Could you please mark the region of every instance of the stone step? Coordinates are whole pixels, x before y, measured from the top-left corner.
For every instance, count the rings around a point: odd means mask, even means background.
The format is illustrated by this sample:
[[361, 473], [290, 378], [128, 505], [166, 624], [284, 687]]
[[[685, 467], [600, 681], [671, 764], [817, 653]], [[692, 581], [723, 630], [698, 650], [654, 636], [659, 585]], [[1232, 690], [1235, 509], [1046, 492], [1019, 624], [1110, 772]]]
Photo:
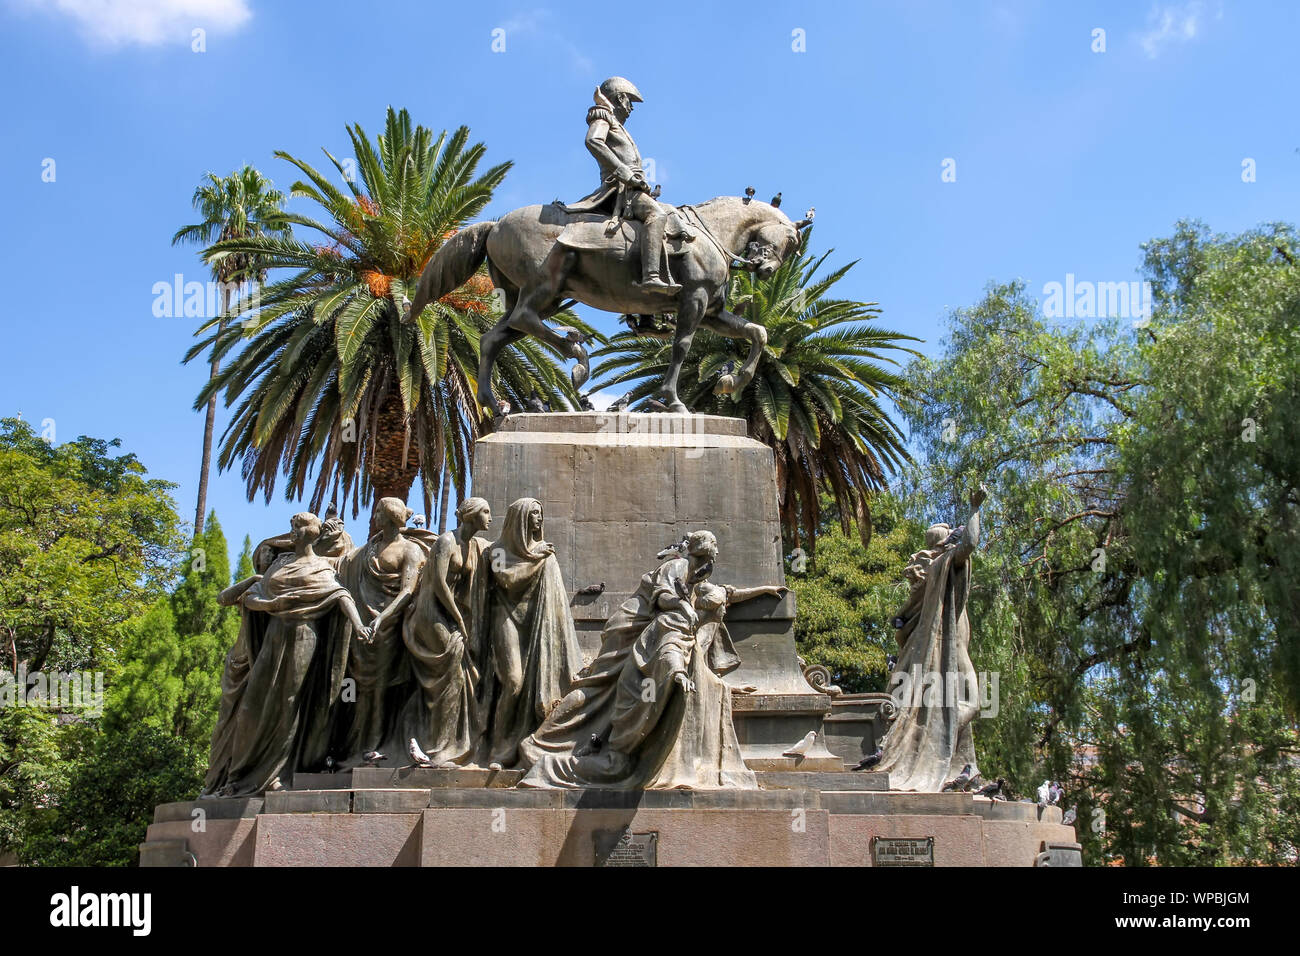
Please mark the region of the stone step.
[[486, 788], [513, 788], [523, 776], [523, 772], [518, 770], [491, 771], [485, 768], [458, 768], [448, 769], [407, 766], [403, 767], [359, 767], [353, 770], [350, 783], [354, 789], [372, 789], [395, 788], [403, 789]]
[[888, 774], [868, 771], [862, 772], [846, 772], [762, 771], [756, 773], [761, 788], [769, 790], [782, 789], [806, 789], [824, 792], [831, 791], [886, 791], [890, 788]]

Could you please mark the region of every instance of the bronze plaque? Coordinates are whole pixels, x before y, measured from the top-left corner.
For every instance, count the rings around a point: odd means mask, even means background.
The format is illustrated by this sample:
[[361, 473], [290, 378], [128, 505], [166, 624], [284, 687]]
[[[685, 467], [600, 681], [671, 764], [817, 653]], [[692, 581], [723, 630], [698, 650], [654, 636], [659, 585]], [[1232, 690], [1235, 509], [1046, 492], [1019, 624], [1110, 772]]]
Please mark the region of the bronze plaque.
[[619, 831], [609, 830], [593, 832], [595, 856], [595, 865], [599, 867], [657, 867], [657, 831], [635, 833], [628, 829]]
[[872, 860], [874, 866], [911, 866], [934, 867], [934, 838], [894, 838], [874, 837], [872, 841]]

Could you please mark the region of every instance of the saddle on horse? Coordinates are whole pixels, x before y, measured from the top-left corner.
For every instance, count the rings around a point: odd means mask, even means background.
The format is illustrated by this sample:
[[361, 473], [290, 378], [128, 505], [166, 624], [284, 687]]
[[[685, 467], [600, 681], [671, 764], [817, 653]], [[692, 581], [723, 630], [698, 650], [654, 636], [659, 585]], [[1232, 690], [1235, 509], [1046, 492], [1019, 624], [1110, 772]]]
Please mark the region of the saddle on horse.
[[[573, 213], [570, 207], [565, 210], [570, 219], [557, 240], [560, 245], [573, 250], [611, 254], [621, 258], [639, 257], [640, 247], [645, 229], [644, 225], [635, 219], [621, 218], [611, 219], [600, 215]], [[666, 216], [663, 251], [665, 257], [685, 254], [685, 245], [697, 239], [698, 230], [687, 222], [685, 216], [678, 208], [661, 204]]]

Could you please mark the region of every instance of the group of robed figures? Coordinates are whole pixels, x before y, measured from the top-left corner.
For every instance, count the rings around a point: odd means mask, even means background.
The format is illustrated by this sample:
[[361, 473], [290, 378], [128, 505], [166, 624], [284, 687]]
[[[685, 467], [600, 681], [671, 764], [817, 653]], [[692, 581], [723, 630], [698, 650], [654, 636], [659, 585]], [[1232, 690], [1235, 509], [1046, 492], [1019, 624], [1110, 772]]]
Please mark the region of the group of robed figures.
[[782, 591], [782, 587], [734, 588], [709, 581], [718, 548], [713, 533], [698, 530], [641, 582], [637, 590], [607, 621], [596, 658], [584, 664], [559, 563], [543, 534], [543, 507], [535, 498], [511, 503], [496, 542], [481, 536], [493, 521], [487, 501], [471, 496], [457, 508], [458, 528], [440, 535], [407, 526], [412, 511], [396, 497], [377, 501], [368, 541], [355, 547], [337, 515], [296, 514], [289, 533], [260, 543], [253, 559], [257, 573], [222, 592], [220, 601], [241, 608], [241, 627], [227, 658], [204, 796], [249, 796], [291, 785], [293, 774], [351, 769], [362, 764], [525, 770], [520, 786], [634, 789], [757, 787], [741, 755], [732, 719], [731, 696], [754, 688], [729, 685], [722, 677], [741, 663], [723, 620], [729, 604]]

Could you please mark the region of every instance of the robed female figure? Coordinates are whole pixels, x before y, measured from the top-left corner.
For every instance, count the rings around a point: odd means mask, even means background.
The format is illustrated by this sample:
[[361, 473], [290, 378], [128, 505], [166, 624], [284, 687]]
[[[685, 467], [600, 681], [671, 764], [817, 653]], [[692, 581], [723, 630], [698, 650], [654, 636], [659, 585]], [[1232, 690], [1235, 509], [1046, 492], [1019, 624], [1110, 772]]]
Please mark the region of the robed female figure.
[[976, 675], [969, 651], [971, 633], [967, 609], [971, 580], [971, 557], [980, 542], [980, 508], [987, 494], [983, 486], [971, 496], [972, 513], [966, 525], [954, 532], [945, 524], [934, 525], [926, 531], [927, 548], [914, 554], [904, 573], [912, 586], [908, 600], [893, 619], [901, 646], [889, 687], [896, 700], [897, 714], [881, 743], [882, 758], [874, 769], [889, 773], [891, 789], [936, 793], [968, 767], [971, 778], [978, 774], [971, 726], [980, 709]]
[[294, 551], [278, 555], [263, 574], [255, 575], [221, 592], [220, 604], [241, 607], [241, 628], [223, 674], [221, 707], [213, 738], [205, 796], [246, 796], [282, 788], [282, 777], [301, 769], [316, 769], [328, 754], [332, 707], [341, 689], [351, 638], [369, 640], [369, 628], [361, 621], [351, 594], [336, 578], [334, 563], [313, 551], [322, 529], [317, 516], [302, 512], [292, 517], [290, 538]]
[[400, 719], [403, 749], [420, 766], [464, 766], [479, 760], [485, 724], [476, 698], [486, 646], [486, 563], [483, 556], [488, 541], [476, 535], [487, 529], [492, 519], [488, 503], [478, 496], [465, 499], [457, 509], [458, 527], [439, 536], [423, 569], [415, 596], [402, 623], [402, 639], [415, 683]]
[[481, 701], [488, 716], [488, 760], [491, 767], [511, 767], [517, 762], [519, 742], [535, 730], [569, 690], [582, 662], [563, 577], [552, 546], [543, 539], [543, 507], [536, 499], [522, 498], [509, 505], [500, 538], [488, 547], [488, 627], [491, 661], [491, 679], [486, 681]]

